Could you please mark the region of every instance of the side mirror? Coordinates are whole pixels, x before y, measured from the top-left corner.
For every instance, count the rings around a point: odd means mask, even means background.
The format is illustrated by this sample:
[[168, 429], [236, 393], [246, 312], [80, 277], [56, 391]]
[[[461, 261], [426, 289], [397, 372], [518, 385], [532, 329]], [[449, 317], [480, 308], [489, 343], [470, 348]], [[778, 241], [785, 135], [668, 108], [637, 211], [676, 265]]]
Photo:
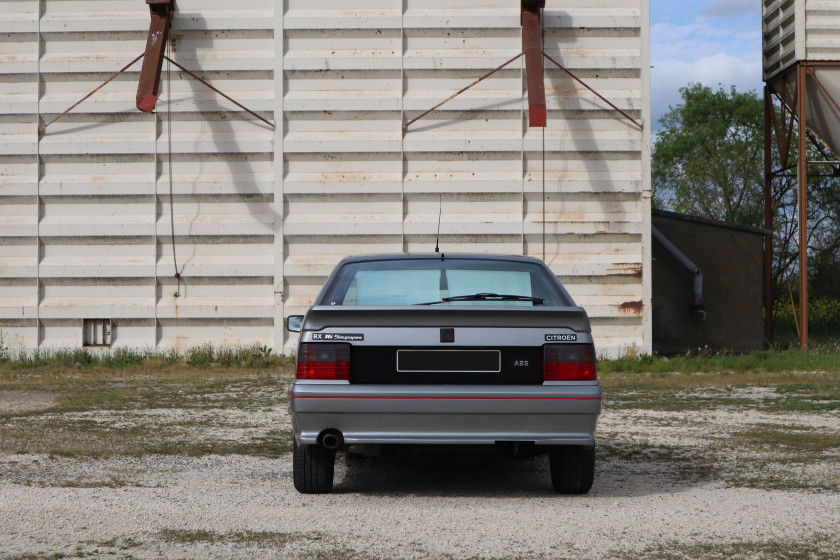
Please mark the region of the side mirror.
[[293, 315], [287, 317], [287, 330], [291, 332], [300, 332], [302, 328], [304, 317], [303, 315]]

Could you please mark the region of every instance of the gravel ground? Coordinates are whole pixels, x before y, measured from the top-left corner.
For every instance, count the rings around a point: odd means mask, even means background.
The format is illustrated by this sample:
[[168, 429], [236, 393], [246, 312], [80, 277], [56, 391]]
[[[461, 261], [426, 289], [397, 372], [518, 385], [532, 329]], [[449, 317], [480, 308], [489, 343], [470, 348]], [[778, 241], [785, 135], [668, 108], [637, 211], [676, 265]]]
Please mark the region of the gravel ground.
[[55, 400], [52, 395], [25, 391], [0, 391], [0, 413], [9, 414], [14, 414], [40, 410], [48, 408], [55, 404]]
[[[547, 458], [516, 460], [493, 457], [428, 457], [417, 459], [374, 459], [339, 457], [334, 494], [304, 497], [292, 489], [290, 454], [277, 459], [236, 455], [195, 457], [175, 455], [117, 456], [99, 460], [30, 454], [0, 454], [0, 558], [56, 558], [60, 555], [111, 558], [248, 558], [252, 557], [377, 559], [404, 558], [680, 558], [726, 558], [733, 551], [755, 551], [749, 558], [776, 558], [795, 550], [811, 554], [801, 558], [840, 558], [840, 500], [840, 457], [830, 452], [824, 460], [797, 465], [759, 449], [734, 452], [723, 444], [731, 435], [756, 426], [791, 426], [840, 435], [840, 417], [836, 414], [768, 413], [756, 410], [723, 410], [676, 412], [607, 409], [599, 426], [600, 453], [593, 491], [582, 497], [557, 496], [550, 489]], [[777, 480], [810, 483], [804, 488], [743, 482], [769, 469]], [[131, 421], [152, 422], [163, 414], [144, 414]], [[102, 411], [102, 419], [115, 420], [113, 411]], [[235, 411], [230, 412], [237, 425], [243, 421]], [[196, 438], [207, 434], [196, 426]]]

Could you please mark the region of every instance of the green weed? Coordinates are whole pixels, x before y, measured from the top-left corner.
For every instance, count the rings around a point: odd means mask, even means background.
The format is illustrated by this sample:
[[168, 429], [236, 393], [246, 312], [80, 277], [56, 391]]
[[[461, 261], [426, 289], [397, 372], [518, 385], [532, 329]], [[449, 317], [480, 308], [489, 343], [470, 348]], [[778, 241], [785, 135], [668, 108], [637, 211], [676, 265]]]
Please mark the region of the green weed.
[[670, 373], [674, 372], [691, 373], [728, 373], [814, 371], [840, 373], [840, 352], [803, 351], [797, 348], [791, 348], [786, 350], [763, 350], [741, 355], [724, 353], [711, 355], [701, 351], [680, 356], [668, 357], [645, 355], [624, 357], [614, 360], [602, 360], [598, 362], [599, 373]]
[[259, 531], [252, 531], [221, 533], [207, 530], [185, 530], [165, 529], [159, 533], [163, 540], [176, 543], [189, 544], [207, 543], [212, 544], [226, 543], [249, 546], [267, 546], [280, 547], [290, 543], [303, 540], [312, 541], [320, 541], [323, 536], [319, 533], [294, 533]]
[[626, 551], [619, 556], [628, 560], [640, 558], [655, 560], [821, 560], [837, 559], [836, 555], [838, 543], [836, 539], [825, 536], [815, 536], [807, 541], [776, 540], [721, 543], [686, 544], [675, 542], [666, 543], [640, 551]]
[[2, 340], [2, 329], [0, 325], [0, 374], [25, 371], [46, 372], [57, 372], [119, 370], [137, 371], [142, 370], [186, 370], [218, 368], [267, 370], [284, 368], [294, 362], [293, 358], [274, 354], [271, 348], [264, 345], [255, 345], [244, 347], [217, 347], [207, 344], [188, 349], [184, 355], [172, 350], [158, 351], [121, 348], [94, 353], [83, 349], [43, 349], [30, 354], [22, 353], [16, 357], [10, 356]]

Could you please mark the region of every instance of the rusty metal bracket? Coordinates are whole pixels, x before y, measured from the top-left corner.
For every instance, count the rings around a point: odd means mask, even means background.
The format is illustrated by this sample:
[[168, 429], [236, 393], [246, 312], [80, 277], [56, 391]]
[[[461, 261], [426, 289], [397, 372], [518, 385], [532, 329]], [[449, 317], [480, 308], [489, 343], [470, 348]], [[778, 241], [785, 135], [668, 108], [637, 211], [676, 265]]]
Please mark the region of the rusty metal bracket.
[[545, 5], [545, 0], [522, 0], [521, 24], [523, 31], [523, 50], [525, 54], [526, 78], [529, 109], [529, 127], [546, 127], [547, 123], [542, 48], [541, 11]]
[[541, 10], [545, 4], [545, 0], [522, 0], [521, 22], [523, 29], [523, 45], [524, 51], [450, 96], [433, 107], [410, 120], [403, 125], [403, 130], [436, 110], [446, 103], [507, 66], [519, 58], [525, 55], [527, 85], [529, 108], [529, 126], [546, 128], [547, 123], [544, 76], [543, 56], [577, 82], [590, 91], [615, 111], [631, 122], [640, 130], [644, 130], [644, 126], [565, 67], [542, 50]]
[[140, 75], [136, 99], [137, 108], [148, 113], [153, 113], [158, 97], [157, 97], [163, 61], [174, 9], [175, 0], [146, 0], [150, 10], [151, 20], [143, 63]]

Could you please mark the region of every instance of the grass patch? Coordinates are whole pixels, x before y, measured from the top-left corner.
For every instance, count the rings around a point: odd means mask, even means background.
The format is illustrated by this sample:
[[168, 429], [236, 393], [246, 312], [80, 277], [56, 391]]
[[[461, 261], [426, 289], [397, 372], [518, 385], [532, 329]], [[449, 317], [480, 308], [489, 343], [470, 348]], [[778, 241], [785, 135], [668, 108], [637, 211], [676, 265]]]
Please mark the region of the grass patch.
[[214, 427], [221, 435], [208, 437], [189, 433], [195, 428], [190, 421], [159, 423], [154, 420], [140, 418], [130, 425], [120, 427], [89, 419], [69, 419], [60, 413], [40, 416], [34, 415], [11, 422], [6, 422], [0, 429], [0, 451], [6, 452], [47, 453], [51, 455], [65, 457], [85, 457], [100, 459], [116, 455], [140, 456], [154, 454], [199, 456], [212, 454], [221, 455], [237, 454], [268, 457], [277, 457], [291, 450], [292, 433], [288, 430], [251, 428], [257, 434], [239, 439], [228, 439], [223, 433], [229, 430], [237, 430], [238, 425], [228, 425], [223, 422]]
[[[101, 409], [119, 410], [161, 408], [198, 408], [210, 406], [264, 406], [272, 404], [259, 391], [288, 385], [293, 380], [293, 366], [288, 366], [273, 371], [257, 372], [233, 369], [203, 370], [174, 368], [158, 371], [119, 372], [104, 370], [80, 372], [55, 371], [32, 373], [0, 371], [0, 391], [24, 391], [55, 395], [60, 404], [47, 410], [57, 412], [68, 412]], [[24, 416], [25, 414], [0, 414], [0, 417]], [[42, 414], [42, 410], [28, 414]]]
[[772, 350], [758, 351], [742, 355], [730, 354], [710, 354], [702, 352], [673, 357], [667, 357], [646, 355], [636, 356], [631, 355], [614, 360], [600, 360], [597, 365], [600, 373], [659, 373], [672, 372], [693, 373], [697, 372], [708, 373], [784, 372], [809, 371], [840, 373], [840, 353], [830, 347], [823, 351], [803, 351], [797, 348], [791, 348], [786, 350]]
[[109, 548], [116, 548], [120, 550], [126, 550], [144, 545], [142, 541], [139, 541], [132, 537], [125, 537], [123, 538], [115, 538], [92, 544], [98, 544], [98, 546]]
[[[48, 453], [65, 457], [80, 456], [99, 458], [116, 454], [141, 455], [152, 453], [199, 455], [214, 454], [243, 454], [275, 457], [290, 451], [291, 433], [284, 427], [285, 413], [277, 411], [284, 405], [286, 389], [293, 377], [293, 367], [290, 362], [276, 370], [256, 370], [249, 368], [214, 368], [210, 370], [177, 365], [159, 370], [99, 369], [60, 371], [38, 370], [0, 370], [0, 390], [24, 396], [28, 394], [50, 395], [57, 404], [43, 410], [0, 414], [0, 451], [12, 453]], [[265, 425], [268, 413], [277, 417], [278, 426]]]
[[118, 454], [138, 456], [151, 453], [196, 455], [217, 454], [242, 454], [275, 457], [290, 451], [291, 433], [282, 426], [266, 426], [266, 413], [273, 413], [281, 424], [287, 420], [277, 410], [284, 402], [286, 389], [293, 379], [294, 363], [292, 359], [272, 355], [266, 347], [218, 350], [206, 345], [185, 355], [139, 353], [121, 349], [98, 357], [84, 351], [42, 353], [20, 360], [0, 363], [0, 391], [25, 404], [27, 398], [46, 402], [48, 406], [17, 407], [22, 412], [0, 412], [0, 452], [21, 453], [48, 453], [59, 456], [100, 458]]
[[821, 455], [825, 452], [840, 448], [840, 438], [837, 433], [819, 431], [811, 428], [784, 426], [762, 425], [736, 433], [737, 442], [768, 451], [791, 454], [790, 460], [797, 462], [806, 462], [812, 455]]
[[837, 558], [837, 548], [840, 543], [833, 537], [826, 535], [818, 535], [807, 541], [751, 541], [727, 543], [713, 543], [693, 544], [669, 543], [648, 548], [642, 551], [628, 551], [621, 553], [621, 558], [632, 560], [639, 558], [654, 560], [816, 560], [833, 560]]
[[113, 476], [109, 476], [107, 480], [90, 480], [86, 479], [64, 480], [57, 485], [64, 488], [121, 488], [131, 486], [137, 486], [121, 478]]
[[[598, 457], [614, 464], [620, 473], [626, 472], [631, 476], [651, 476], [668, 481], [688, 484], [716, 482], [732, 487], [745, 487], [766, 490], [839, 492], [840, 488], [837, 466], [840, 461], [840, 433], [837, 428], [817, 428], [796, 424], [750, 423], [718, 424], [702, 415], [675, 412], [653, 416], [616, 412], [617, 418], [623, 418], [620, 424], [625, 426], [599, 438]], [[783, 415], [778, 417], [781, 423], [787, 418]]]
[[305, 541], [320, 541], [323, 536], [319, 533], [294, 533], [259, 531], [252, 531], [221, 533], [205, 530], [185, 530], [165, 529], [159, 533], [162, 540], [173, 543], [186, 544], [233, 544], [245, 546], [274, 547], [282, 547], [292, 542]]
[[239, 442], [197, 442], [184, 440], [180, 441], [168, 441], [161, 443], [141, 446], [141, 451], [134, 454], [154, 454], [200, 456], [205, 455], [244, 455], [268, 457], [275, 458], [292, 451], [292, 435], [291, 431], [279, 433], [275, 438], [261, 438], [257, 441]]
[[622, 409], [664, 410], [668, 411], [701, 410], [721, 407], [734, 408], [759, 409], [775, 412], [820, 412], [840, 410], [840, 372], [799, 373], [792, 371], [716, 371], [712, 372], [658, 372], [636, 373], [621, 372], [601, 373], [599, 379], [604, 390], [607, 406]]
[[159, 533], [161, 539], [168, 542], [189, 545], [203, 544], [234, 545], [245, 547], [257, 547], [262, 551], [271, 548], [281, 548], [294, 543], [309, 545], [310, 549], [301, 553], [300, 557], [315, 560], [374, 560], [376, 557], [361, 553], [331, 539], [319, 532], [303, 533], [296, 533], [261, 531], [252, 531], [219, 533], [207, 530], [183, 530], [165, 529]]
[[729, 485], [762, 489], [785, 490], [815, 490], [833, 492], [840, 492], [840, 483], [832, 466], [837, 464], [840, 447], [840, 433], [806, 427], [761, 424], [735, 431], [728, 439], [719, 453], [721, 462], [729, 462], [729, 467], [721, 471], [723, 480]]
[[52, 349], [40, 350], [32, 354], [21, 353], [12, 357], [7, 356], [0, 360], [0, 374], [27, 371], [47, 372], [66, 371], [89, 371], [128, 370], [134, 372], [142, 370], [176, 370], [180, 371], [221, 367], [225, 368], [265, 370], [286, 368], [294, 362], [293, 358], [273, 354], [270, 348], [256, 345], [245, 347], [214, 347], [209, 344], [188, 349], [183, 355], [173, 351], [136, 350], [127, 348], [120, 348], [110, 351], [93, 353], [83, 349]]
[[27, 554], [16, 556], [8, 557], [4, 557], [4, 560], [57, 560], [62, 559], [68, 557], [63, 553], [50, 553], [46, 554]]
[[699, 449], [677, 448], [660, 445], [623, 444], [608, 440], [600, 439], [598, 445], [597, 453], [599, 458], [614, 460], [641, 465], [675, 482], [680, 482], [692, 484], [711, 480], [720, 475], [720, 469], [712, 452]]

